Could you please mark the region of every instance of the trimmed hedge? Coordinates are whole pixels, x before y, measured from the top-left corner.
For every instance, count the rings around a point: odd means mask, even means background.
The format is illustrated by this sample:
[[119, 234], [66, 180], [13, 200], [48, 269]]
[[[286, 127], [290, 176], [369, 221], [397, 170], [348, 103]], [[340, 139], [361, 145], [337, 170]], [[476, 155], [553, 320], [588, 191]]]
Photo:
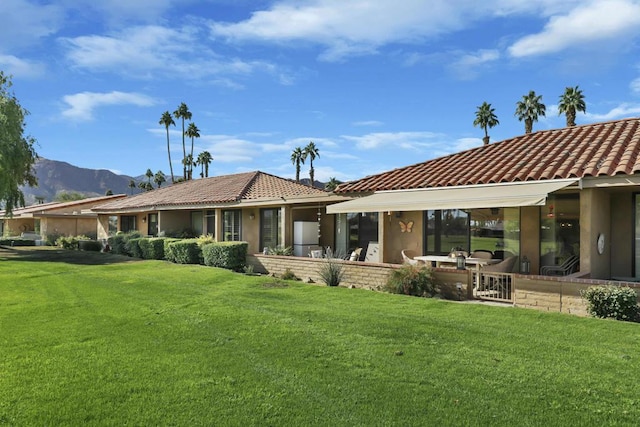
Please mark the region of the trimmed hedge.
[[85, 251], [89, 251], [100, 252], [102, 249], [102, 244], [100, 241], [96, 240], [79, 240], [78, 242], [78, 246], [79, 250]]
[[176, 262], [175, 259], [172, 248], [171, 249], [170, 244], [176, 242], [181, 241], [181, 239], [177, 238], [164, 238], [163, 242], [164, 250], [164, 258], [168, 261], [172, 262]]
[[142, 258], [147, 259], [161, 260], [165, 258], [165, 244], [164, 242], [165, 238], [141, 238], [138, 242], [141, 252]]
[[137, 230], [129, 233], [122, 233], [120, 232], [114, 236], [108, 238], [108, 243], [112, 252], [116, 254], [125, 255], [131, 256], [127, 243], [132, 239], [141, 238], [141, 234]]
[[139, 243], [144, 238], [132, 238], [127, 241], [126, 240], [125, 247], [126, 251], [131, 257], [138, 258], [143, 258], [143, 256], [141, 248]]
[[248, 242], [218, 242], [206, 244], [202, 247], [202, 256], [205, 265], [210, 266], [234, 270], [235, 271], [241, 271], [246, 264], [246, 258], [248, 247]]
[[587, 302], [587, 310], [593, 317], [604, 318], [609, 318], [617, 320], [636, 322], [640, 322], [640, 306], [638, 306], [638, 296], [635, 290], [629, 287], [609, 285], [607, 286], [592, 286], [585, 290], [581, 291], [581, 295]]
[[0, 240], [0, 245], [7, 246], [35, 246], [36, 244], [35, 240], [27, 239], [16, 238], [14, 239], [4, 239]]
[[179, 264], [202, 264], [202, 252], [200, 247], [198, 244], [197, 239], [185, 239], [183, 240], [179, 240], [168, 243], [166, 247], [165, 258], [169, 261]]

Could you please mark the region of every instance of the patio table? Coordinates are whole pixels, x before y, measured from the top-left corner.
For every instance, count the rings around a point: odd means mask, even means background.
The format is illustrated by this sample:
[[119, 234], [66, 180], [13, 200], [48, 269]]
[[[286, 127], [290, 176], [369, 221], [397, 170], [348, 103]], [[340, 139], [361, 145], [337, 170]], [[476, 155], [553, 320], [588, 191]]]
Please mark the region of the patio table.
[[[449, 256], [439, 255], [423, 255], [421, 256], [415, 256], [414, 259], [425, 262], [434, 262], [436, 267], [440, 267], [444, 264], [451, 264], [456, 267], [457, 262], [456, 258], [453, 258]], [[465, 259], [465, 264], [475, 266], [476, 271], [479, 272], [482, 266], [496, 264], [503, 261], [499, 259], [495, 259], [475, 258], [469, 257]], [[478, 282], [481, 279], [478, 273], [475, 278]], [[477, 281], [476, 285], [480, 285]]]

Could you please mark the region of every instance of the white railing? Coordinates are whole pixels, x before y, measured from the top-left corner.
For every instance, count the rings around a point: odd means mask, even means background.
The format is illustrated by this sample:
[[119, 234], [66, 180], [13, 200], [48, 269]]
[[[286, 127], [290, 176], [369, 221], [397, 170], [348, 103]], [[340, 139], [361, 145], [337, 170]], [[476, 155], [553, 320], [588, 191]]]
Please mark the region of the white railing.
[[472, 275], [474, 285], [473, 292], [474, 297], [479, 299], [506, 302], [513, 302], [513, 274], [509, 273], [505, 273], [474, 271], [473, 270]]

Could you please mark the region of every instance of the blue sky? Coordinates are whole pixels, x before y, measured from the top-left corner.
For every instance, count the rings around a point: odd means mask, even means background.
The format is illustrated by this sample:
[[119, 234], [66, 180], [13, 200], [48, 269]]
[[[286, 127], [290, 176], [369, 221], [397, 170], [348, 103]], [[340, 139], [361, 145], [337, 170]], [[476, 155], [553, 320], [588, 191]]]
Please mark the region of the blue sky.
[[[259, 170], [290, 178], [296, 174], [289, 158], [293, 149], [314, 140], [321, 154], [314, 164], [317, 179], [350, 180], [482, 145], [483, 130], [472, 125], [477, 107], [486, 100], [495, 108], [500, 124], [489, 131], [492, 142], [524, 134], [524, 124], [514, 116], [516, 102], [533, 89], [547, 106], [547, 115], [534, 125], [534, 131], [563, 127], [566, 120], [556, 112], [558, 100], [566, 87], [579, 85], [585, 96], [588, 112], [577, 116], [578, 125], [640, 115], [640, 0], [486, 0], [311, 0], [307, 1], [191, 0], [59, 0], [55, 1], [3, 0], [0, 4], [0, 69], [13, 76], [13, 91], [29, 112], [27, 132], [38, 140], [39, 155], [82, 167], [106, 169], [136, 177], [148, 169], [169, 173], [164, 127], [158, 124], [161, 114], [186, 102], [201, 133], [193, 153], [209, 150], [213, 157], [209, 175]], [[182, 142], [178, 124], [170, 133], [175, 171], [181, 171]], [[308, 164], [302, 167], [302, 176], [308, 176]]]

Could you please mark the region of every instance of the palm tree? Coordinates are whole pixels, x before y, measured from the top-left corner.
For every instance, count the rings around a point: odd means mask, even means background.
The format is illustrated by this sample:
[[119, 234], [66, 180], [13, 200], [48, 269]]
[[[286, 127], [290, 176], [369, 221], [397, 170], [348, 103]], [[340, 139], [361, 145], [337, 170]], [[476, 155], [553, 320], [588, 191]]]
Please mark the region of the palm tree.
[[160, 188], [162, 184], [166, 182], [166, 177], [164, 173], [160, 170], [156, 172], [153, 178], [153, 179], [157, 186], [157, 188]]
[[134, 180], [132, 179], [130, 179], [128, 186], [130, 188], [130, 192], [131, 196], [133, 194], [133, 190], [136, 186], [136, 184]]
[[148, 184], [151, 185], [151, 179], [153, 178], [154, 174], [151, 170], [152, 169], [147, 169], [145, 175], [148, 179]]
[[291, 159], [292, 163], [296, 166], [296, 182], [300, 182], [300, 172], [301, 164], [303, 164], [305, 160], [305, 155], [301, 148], [302, 147], [296, 147], [293, 151], [291, 155]]
[[164, 125], [166, 129], [167, 139], [167, 146], [169, 162], [172, 183], [175, 182], [172, 165], [170, 152], [169, 133], [169, 126], [171, 125], [175, 126], [175, 123], [169, 111], [165, 111], [162, 115], [161, 119], [158, 123]]
[[138, 185], [139, 188], [145, 191], [149, 191], [153, 190], [153, 186], [148, 182], [141, 181]]
[[185, 125], [184, 127], [185, 119], [190, 121], [192, 117], [192, 113], [188, 109], [188, 107], [183, 101], [178, 108], [178, 109], [173, 112], [174, 118], [181, 119], [182, 123], [182, 135], [183, 157], [183, 179], [186, 180], [187, 178], [187, 168], [186, 163], [184, 160], [187, 156], [186, 152], [185, 139]]
[[558, 105], [558, 114], [566, 113], [566, 126], [571, 127], [576, 125], [575, 120], [576, 116], [576, 112], [586, 112], [586, 105], [584, 99], [584, 95], [577, 85], [575, 88], [570, 87], [566, 87], [564, 94], [560, 96], [560, 101]]
[[474, 126], [479, 126], [484, 129], [486, 135], [482, 138], [485, 145], [489, 144], [490, 138], [488, 134], [488, 128], [491, 128], [499, 124], [499, 122], [495, 113], [495, 109], [491, 108], [491, 104], [489, 104], [485, 101], [481, 106], [477, 107], [476, 117], [473, 123]]
[[[190, 155], [192, 159], [193, 157], [194, 141], [194, 138], [198, 138], [200, 137], [199, 130], [195, 124], [195, 123], [191, 122], [188, 127], [185, 133], [186, 136], [191, 138], [191, 150]], [[193, 167], [189, 166], [187, 175], [189, 180], [193, 179], [192, 178], [192, 168]]]
[[330, 177], [328, 182], [325, 185], [325, 190], [330, 192], [335, 190], [339, 184], [343, 183], [334, 177]]
[[212, 162], [213, 158], [209, 152], [207, 151], [203, 151], [198, 155], [197, 159], [197, 163], [202, 166], [201, 173], [201, 177], [208, 177], [209, 164]]
[[546, 116], [546, 106], [541, 101], [542, 96], [536, 96], [535, 92], [531, 90], [528, 95], [523, 96], [522, 100], [518, 102], [515, 114], [520, 122], [524, 120], [525, 124], [525, 133], [528, 134], [532, 132], [533, 123], [537, 121], [539, 116]]
[[314, 184], [314, 174], [313, 161], [316, 157], [320, 157], [319, 153], [319, 149], [316, 147], [314, 142], [310, 140], [310, 142], [304, 149], [304, 161], [308, 156], [310, 160], [310, 184], [313, 188]]
[[[189, 171], [195, 163], [193, 160], [192, 156], [189, 154], [187, 154], [185, 158], [183, 160], [183, 165], [186, 171]], [[190, 179], [189, 175], [187, 175], [187, 180]]]

